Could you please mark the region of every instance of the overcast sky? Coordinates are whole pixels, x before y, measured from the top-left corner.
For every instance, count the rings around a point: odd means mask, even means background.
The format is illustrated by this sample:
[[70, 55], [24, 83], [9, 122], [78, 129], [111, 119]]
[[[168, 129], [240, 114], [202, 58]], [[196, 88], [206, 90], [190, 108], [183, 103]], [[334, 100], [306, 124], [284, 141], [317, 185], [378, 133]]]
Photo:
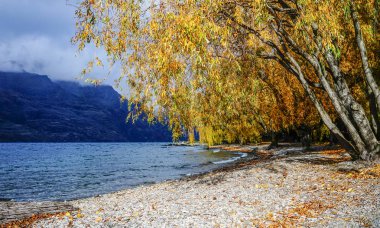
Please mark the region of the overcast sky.
[[[81, 71], [89, 60], [94, 57], [96, 49], [87, 49], [83, 52], [77, 54], [77, 48], [70, 43], [71, 38], [75, 32], [75, 18], [74, 16], [75, 8], [67, 4], [67, 0], [0, 0], [0, 71], [23, 71], [49, 75], [52, 79], [67, 80], [76, 80]], [[92, 75], [102, 79], [107, 73], [107, 69], [97, 69]], [[108, 83], [113, 82], [109, 78]]]

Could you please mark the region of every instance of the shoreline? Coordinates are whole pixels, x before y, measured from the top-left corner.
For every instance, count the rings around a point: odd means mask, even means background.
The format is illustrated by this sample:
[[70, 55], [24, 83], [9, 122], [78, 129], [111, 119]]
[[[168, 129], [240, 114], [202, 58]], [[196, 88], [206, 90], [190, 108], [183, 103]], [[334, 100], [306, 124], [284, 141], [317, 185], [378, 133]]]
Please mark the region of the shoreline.
[[[311, 171], [315, 169], [310, 178], [317, 176], [326, 176], [325, 171], [342, 177], [341, 182], [350, 182], [351, 179], [346, 180], [348, 174], [357, 174], [353, 169], [346, 174], [339, 171], [341, 164], [350, 165], [347, 161], [347, 155], [344, 151], [334, 148], [327, 151], [325, 147], [323, 151], [303, 152], [289, 150], [281, 153], [281, 149], [267, 151], [255, 151], [255, 155], [259, 154], [258, 158], [251, 156], [215, 170], [178, 179], [140, 186], [98, 196], [64, 202], [74, 209], [70, 212], [63, 210], [57, 214], [53, 214], [40, 217], [36, 216], [8, 224], [32, 224], [38, 227], [45, 226], [89, 225], [93, 226], [114, 225], [127, 225], [132, 227], [142, 225], [180, 225], [189, 226], [191, 222], [185, 218], [189, 216], [200, 222], [194, 226], [206, 226], [219, 224], [223, 226], [246, 224], [232, 218], [242, 219], [246, 217], [248, 208], [254, 217], [251, 225], [256, 221], [263, 225], [276, 224], [281, 221], [302, 225], [307, 224], [311, 221], [318, 220], [318, 216], [311, 220], [303, 215], [292, 219], [283, 217], [278, 209], [288, 209], [292, 207], [287, 196], [274, 200], [275, 196], [282, 195], [277, 186], [279, 181], [288, 181], [289, 188], [286, 192], [292, 195], [298, 182], [294, 179], [301, 179]], [[372, 199], [370, 206], [380, 207], [380, 175], [370, 176], [360, 185], [365, 189], [371, 189], [371, 196], [377, 198], [377, 200]], [[271, 209], [272, 219], [269, 212], [264, 215], [253, 208], [249, 208], [241, 203], [232, 203], [225, 199], [233, 200], [236, 196], [242, 203], [253, 197], [256, 201], [263, 201], [261, 208]], [[325, 204], [330, 201], [316, 203], [314, 196], [303, 202], [303, 206], [323, 208], [325, 213], [329, 209]], [[377, 225], [376, 221], [380, 221], [380, 212], [376, 214], [373, 209], [366, 210], [370, 215], [365, 214], [370, 222]], [[233, 216], [227, 213], [218, 214], [206, 209], [211, 207], [218, 211], [222, 208], [227, 209], [232, 208], [239, 213]], [[352, 219], [339, 223], [333, 222], [329, 225], [358, 225], [358, 219], [351, 213]], [[316, 184], [305, 178], [303, 184], [314, 188]], [[347, 186], [343, 193], [353, 193], [355, 186]], [[294, 196], [295, 201], [303, 200]], [[177, 218], [174, 214], [185, 215]], [[273, 209], [273, 205], [276, 205], [277, 212]], [[259, 190], [266, 190], [266, 192], [256, 192]], [[206, 217], [201, 214], [212, 214]], [[272, 167], [275, 171], [268, 172]], [[313, 193], [319, 193], [315, 188]], [[359, 197], [355, 202], [360, 203]], [[209, 218], [212, 223], [207, 223]], [[362, 169], [368, 169], [364, 165]], [[350, 185], [356, 185], [355, 181]], [[222, 200], [220, 194], [224, 195]], [[244, 216], [238, 214], [243, 212]], [[139, 215], [134, 212], [138, 211]]]
[[[5, 199], [6, 200], [0, 200], [0, 228], [12, 226], [29, 225], [35, 221], [53, 216], [61, 216], [69, 212], [79, 210], [71, 206], [71, 203], [81, 200], [92, 199], [100, 197], [119, 193], [125, 191], [141, 187], [148, 187], [153, 185], [157, 185], [168, 182], [183, 181], [199, 178], [208, 174], [213, 173], [221, 172], [235, 167], [239, 164], [254, 159], [251, 153], [247, 156], [238, 158], [237, 160], [227, 163], [221, 167], [210, 170], [205, 172], [192, 174], [172, 179], [154, 182], [145, 183], [127, 187], [123, 189], [93, 196], [85, 197], [79, 197], [68, 200], [44, 201], [17, 201]], [[170, 143], [163, 146], [187, 146], [191, 147], [196, 146], [201, 146], [210, 149], [212, 149], [200, 144], [193, 145], [181, 143], [179, 144]], [[6, 210], [13, 211], [16, 216], [7, 218], [7, 214]], [[236, 150], [228, 150], [224, 149], [224, 151], [231, 152], [241, 152]], [[225, 145], [219, 145], [219, 147], [225, 147]], [[30, 210], [30, 214], [25, 210]], [[241, 149], [246, 146], [240, 146]], [[71, 211], [67, 209], [71, 207]], [[247, 153], [246, 151], [241, 153]], [[37, 214], [33, 213], [37, 211]]]
[[80, 199], [114, 192], [146, 184], [151, 184], [209, 171], [224, 165], [245, 155], [240, 153], [214, 153], [210, 150], [205, 150], [204, 146], [188, 147], [171, 147], [164, 143], [149, 142], [151, 143], [135, 144], [128, 143], [124, 145], [117, 144], [113, 145], [101, 144], [97, 146], [85, 143], [81, 145], [55, 145], [51, 147], [47, 146], [54, 156], [45, 156], [48, 152], [41, 152], [42, 158], [39, 153], [30, 153], [30, 151], [46, 151], [44, 144], [40, 146], [29, 144], [25, 147], [18, 145], [3, 148], [5, 156], [4, 165], [6, 174], [1, 178], [4, 183], [0, 187], [2, 197], [0, 201], [25, 202], [42, 201], [65, 201]]
[[[113, 194], [118, 192], [136, 188], [142, 186], [149, 186], [166, 182], [180, 180], [187, 180], [185, 179], [190, 178], [206, 175], [210, 173], [218, 172], [235, 166], [240, 163], [255, 159], [252, 155], [247, 152], [240, 152], [249, 155], [241, 157], [236, 157], [237, 159], [233, 161], [226, 160], [221, 162], [225, 162], [223, 166], [209, 170], [204, 172], [191, 174], [192, 173], [181, 176], [179, 176], [176, 178], [163, 180], [161, 181], [150, 181], [139, 184], [129, 186], [122, 189], [113, 191], [92, 196], [84, 197], [79, 197], [66, 200], [58, 200], [48, 201], [44, 200], [34, 201], [16, 201], [12, 199], [6, 199], [0, 198], [0, 204], [3, 203], [39, 203], [50, 202], [59, 203], [68, 202], [85, 199], [97, 197], [109, 194]], [[235, 150], [223, 150], [229, 152], [239, 152], [241, 151]], [[195, 146], [203, 146], [201, 145], [186, 145], [190, 147]], [[183, 146], [183, 144], [179, 145], [169, 145], [170, 146]], [[219, 146], [222, 147], [222, 145]], [[245, 146], [240, 146], [243, 147]]]

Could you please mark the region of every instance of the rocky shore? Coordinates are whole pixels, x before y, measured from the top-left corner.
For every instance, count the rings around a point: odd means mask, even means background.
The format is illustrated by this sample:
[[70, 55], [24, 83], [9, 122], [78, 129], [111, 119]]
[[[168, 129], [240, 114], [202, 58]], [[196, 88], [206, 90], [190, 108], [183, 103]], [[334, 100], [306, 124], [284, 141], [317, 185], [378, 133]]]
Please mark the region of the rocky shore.
[[139, 187], [96, 197], [66, 202], [72, 206], [72, 210], [44, 216], [37, 216], [5, 224], [1, 226], [22, 225], [30, 225], [34, 227], [192, 227], [292, 227], [296, 226], [319, 227], [380, 227], [380, 164], [362, 164], [350, 162], [348, 155], [344, 150], [333, 148], [306, 152], [299, 148], [283, 148], [275, 150], [259, 150], [254, 152], [257, 158], [244, 161], [228, 167], [210, 173], [162, 183]]

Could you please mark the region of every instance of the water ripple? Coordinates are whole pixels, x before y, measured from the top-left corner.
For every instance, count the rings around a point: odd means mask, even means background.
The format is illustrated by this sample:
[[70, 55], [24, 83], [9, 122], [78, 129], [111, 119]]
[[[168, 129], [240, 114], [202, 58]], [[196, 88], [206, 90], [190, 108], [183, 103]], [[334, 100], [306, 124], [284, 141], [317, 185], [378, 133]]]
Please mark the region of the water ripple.
[[221, 166], [228, 162], [236, 160], [243, 155], [236, 153], [221, 152], [216, 153], [206, 150], [201, 147], [164, 147], [165, 143], [0, 143], [0, 201], [8, 200], [23, 201], [66, 200], [88, 197], [111, 192], [146, 183], [152, 183], [175, 178], [179, 178], [190, 173], [199, 173], [206, 172]]

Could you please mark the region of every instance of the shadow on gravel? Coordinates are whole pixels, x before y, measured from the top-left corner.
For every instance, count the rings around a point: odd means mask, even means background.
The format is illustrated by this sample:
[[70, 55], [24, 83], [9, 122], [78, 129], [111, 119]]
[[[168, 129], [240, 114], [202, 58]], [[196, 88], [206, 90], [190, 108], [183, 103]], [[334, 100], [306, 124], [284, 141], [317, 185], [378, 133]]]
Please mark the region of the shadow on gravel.
[[215, 175], [205, 178], [200, 179], [197, 183], [198, 184], [215, 185], [216, 185], [224, 181], [225, 177], [226, 174], [224, 173], [220, 173], [219, 175]]
[[242, 159], [225, 167], [219, 168], [210, 172], [198, 174], [182, 178], [181, 180], [192, 181], [197, 180], [201, 184], [216, 184], [222, 182], [224, 175], [220, 177], [212, 175], [213, 179], [210, 179], [209, 174], [220, 174], [236, 170], [242, 170], [249, 169], [253, 166], [263, 164], [263, 168], [269, 169], [269, 171], [286, 175], [285, 167], [279, 167], [275, 168], [273, 165], [269, 164], [270, 161], [281, 160], [287, 163], [303, 163], [321, 165], [331, 165], [349, 161], [351, 160], [346, 151], [337, 146], [328, 146], [324, 145], [320, 146], [314, 146], [307, 150], [303, 149], [299, 144], [287, 144], [274, 149], [251, 150], [253, 151], [246, 159]]
[[78, 210], [71, 205], [71, 204], [63, 202], [0, 202], [0, 227], [29, 227], [33, 222], [42, 218], [47, 218], [53, 216], [62, 214], [68, 212], [74, 211]]
[[330, 165], [350, 161], [351, 159], [347, 152], [343, 149], [338, 146], [314, 146], [307, 150], [300, 151], [296, 151], [287, 153], [281, 157], [285, 162], [290, 163], [297, 162], [310, 164], [321, 165]]
[[305, 156], [303, 157], [297, 157], [293, 158], [289, 157], [289, 158], [285, 160], [285, 162], [290, 163], [298, 162], [303, 163], [313, 164], [318, 165], [326, 165], [337, 164], [339, 163], [348, 161], [347, 157], [341, 157], [337, 158], [327, 157], [310, 156]]

